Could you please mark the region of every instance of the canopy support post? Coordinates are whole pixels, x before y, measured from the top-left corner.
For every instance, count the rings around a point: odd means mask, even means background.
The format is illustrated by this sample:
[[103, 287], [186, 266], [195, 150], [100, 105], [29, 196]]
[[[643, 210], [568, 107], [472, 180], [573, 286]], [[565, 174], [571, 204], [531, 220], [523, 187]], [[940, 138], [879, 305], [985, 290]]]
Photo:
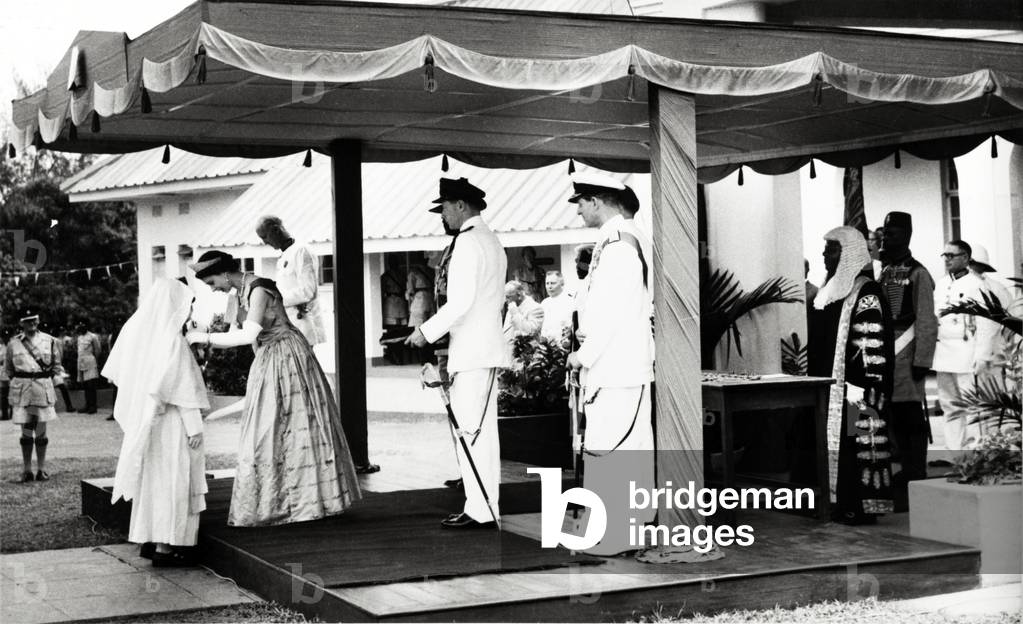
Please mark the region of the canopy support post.
[[[701, 390], [700, 350], [696, 130], [694, 97], [650, 84], [649, 105], [651, 140], [652, 205], [655, 305], [656, 382], [655, 401], [655, 425], [657, 449], [657, 487], [670, 480], [676, 489], [693, 480], [695, 489], [703, 487], [703, 426]], [[705, 523], [694, 510], [662, 509], [658, 513], [658, 524], [694, 526]]]
[[364, 295], [362, 203], [361, 169], [362, 163], [362, 143], [357, 140], [335, 140], [328, 145], [332, 163], [332, 191], [333, 205], [335, 282], [334, 286], [335, 356], [337, 375], [336, 391], [341, 421], [354, 463], [358, 466], [369, 464], [368, 449]]

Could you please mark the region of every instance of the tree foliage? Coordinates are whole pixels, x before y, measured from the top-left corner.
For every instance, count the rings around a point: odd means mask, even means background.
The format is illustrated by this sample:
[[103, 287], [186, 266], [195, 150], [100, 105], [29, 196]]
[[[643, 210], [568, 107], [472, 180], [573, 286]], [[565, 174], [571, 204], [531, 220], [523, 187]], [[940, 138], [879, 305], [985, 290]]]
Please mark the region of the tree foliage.
[[[91, 157], [30, 149], [29, 153], [15, 159], [0, 154], [0, 316], [5, 327], [16, 326], [16, 315], [22, 306], [30, 305], [39, 309], [42, 323], [52, 329], [69, 324], [79, 318], [87, 319], [94, 330], [106, 333], [118, 329], [136, 307], [138, 290], [134, 267], [136, 259], [136, 229], [134, 209], [122, 203], [71, 203], [60, 187], [63, 181], [91, 163]], [[60, 271], [118, 263], [131, 261], [130, 270], [93, 271], [91, 276], [83, 271], [68, 275]], [[13, 279], [14, 274], [27, 272], [16, 284]]]

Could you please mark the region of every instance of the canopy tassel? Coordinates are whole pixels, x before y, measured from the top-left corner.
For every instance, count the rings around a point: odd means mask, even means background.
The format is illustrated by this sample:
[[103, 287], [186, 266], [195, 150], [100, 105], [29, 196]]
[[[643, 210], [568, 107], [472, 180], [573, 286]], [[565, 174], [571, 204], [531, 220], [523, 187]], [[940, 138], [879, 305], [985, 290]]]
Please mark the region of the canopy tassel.
[[810, 161], [810, 166], [809, 175], [810, 179], [814, 179], [817, 177], [817, 173], [815, 167], [815, 162], [813, 158], [811, 158]]
[[894, 167], [897, 169], [901, 169], [902, 164], [901, 161], [901, 152], [897, 147], [894, 154]]
[[78, 137], [77, 129], [73, 121], [69, 120], [68, 131], [68, 140], [72, 142], [77, 141]]
[[823, 81], [822, 75], [818, 72], [813, 78], [812, 93], [812, 102], [814, 108], [820, 108], [822, 103]]
[[445, 152], [442, 156], [441, 168], [442, 172], [449, 172], [449, 160]]
[[98, 133], [101, 131], [100, 120], [100, 116], [98, 112], [94, 110], [92, 116], [90, 127], [92, 133]]
[[636, 69], [634, 64], [630, 64], [628, 67], [628, 88], [626, 96], [626, 100], [630, 102], [635, 101], [635, 79]]
[[436, 91], [437, 87], [437, 84], [434, 73], [434, 58], [431, 52], [427, 54], [424, 60], [424, 89], [428, 92], [432, 93]]
[[990, 153], [992, 159], [998, 158], [998, 152], [997, 147], [996, 136], [992, 134], [991, 140], [991, 144]]
[[568, 169], [568, 173], [571, 177], [576, 171], [575, 163], [573, 158], [569, 159]]
[[206, 49], [204, 45], [200, 45], [195, 56], [196, 70], [196, 83], [200, 85], [206, 83], [207, 71], [206, 63], [207, 57]]
[[143, 86], [141, 90], [141, 103], [140, 105], [142, 114], [147, 114], [152, 112], [152, 105], [150, 97], [147, 89]]
[[743, 186], [744, 184], [744, 176], [743, 167], [741, 164], [738, 170], [738, 186]]
[[303, 162], [303, 166], [308, 168], [312, 166], [312, 158], [311, 149], [307, 149]]
[[167, 165], [170, 161], [170, 155], [169, 144], [165, 145], [165, 149], [163, 153], [162, 159], [162, 163]]

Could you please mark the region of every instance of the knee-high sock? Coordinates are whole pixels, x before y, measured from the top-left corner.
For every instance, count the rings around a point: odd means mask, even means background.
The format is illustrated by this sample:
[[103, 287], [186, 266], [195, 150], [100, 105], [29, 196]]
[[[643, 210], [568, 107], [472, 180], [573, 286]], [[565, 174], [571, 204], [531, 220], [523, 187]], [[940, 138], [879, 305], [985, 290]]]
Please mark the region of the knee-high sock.
[[27, 472], [31, 470], [31, 461], [34, 442], [34, 438], [23, 435], [20, 439], [20, 443], [23, 457], [24, 468]]
[[35, 443], [35, 447], [38, 470], [42, 471], [45, 470], [45, 466], [46, 448], [48, 444], [48, 437], [42, 436], [44, 437], [36, 437], [34, 441]]

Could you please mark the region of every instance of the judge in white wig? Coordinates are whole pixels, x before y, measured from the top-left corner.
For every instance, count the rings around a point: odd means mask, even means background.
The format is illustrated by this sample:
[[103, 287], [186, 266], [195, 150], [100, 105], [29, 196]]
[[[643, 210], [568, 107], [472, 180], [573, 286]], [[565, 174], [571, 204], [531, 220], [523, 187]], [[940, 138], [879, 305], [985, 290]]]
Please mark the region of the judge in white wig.
[[192, 291], [182, 283], [169, 279], [158, 279], [121, 331], [101, 374], [119, 387], [113, 415], [124, 432], [114, 483], [112, 501], [122, 499], [133, 502], [128, 539], [136, 543], [156, 543], [153, 566], [174, 566], [188, 563], [170, 546], [190, 546], [196, 543], [200, 512], [205, 509], [205, 463], [200, 410], [209, 407], [201, 372], [184, 337], [183, 327], [189, 316], [193, 299]]

